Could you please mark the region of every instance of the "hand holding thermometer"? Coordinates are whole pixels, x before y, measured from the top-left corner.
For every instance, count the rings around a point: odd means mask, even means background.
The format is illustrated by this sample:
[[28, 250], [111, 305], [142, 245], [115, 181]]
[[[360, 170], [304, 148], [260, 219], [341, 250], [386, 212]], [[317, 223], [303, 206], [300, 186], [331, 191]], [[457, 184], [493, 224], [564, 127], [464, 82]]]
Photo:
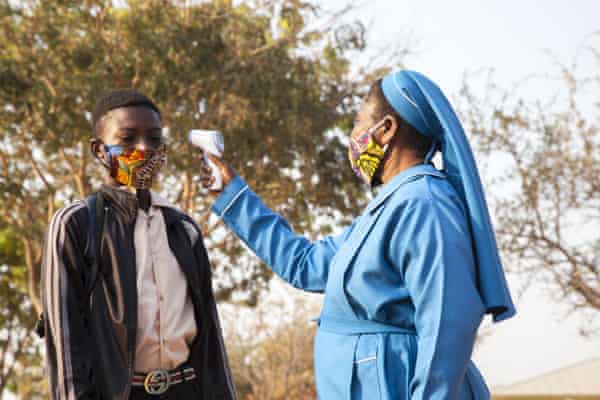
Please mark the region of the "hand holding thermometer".
[[210, 190], [218, 191], [223, 189], [223, 179], [219, 168], [207, 157], [207, 153], [209, 153], [220, 158], [222, 157], [224, 150], [224, 141], [222, 133], [220, 131], [212, 130], [206, 130], [194, 129], [189, 132], [189, 142], [203, 150], [203, 156], [206, 163], [211, 169], [212, 175], [215, 179], [213, 185], [211, 185]]

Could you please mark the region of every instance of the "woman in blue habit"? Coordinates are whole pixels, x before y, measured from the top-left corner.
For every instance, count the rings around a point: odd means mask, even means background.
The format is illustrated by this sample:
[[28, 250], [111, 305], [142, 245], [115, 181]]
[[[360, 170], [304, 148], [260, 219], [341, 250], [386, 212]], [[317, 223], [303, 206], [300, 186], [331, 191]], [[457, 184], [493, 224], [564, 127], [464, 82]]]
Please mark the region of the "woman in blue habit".
[[[399, 400], [488, 399], [490, 395], [484, 380], [470, 359], [478, 328], [486, 312], [497, 322], [513, 316], [515, 312], [503, 272], [477, 167], [461, 125], [446, 97], [434, 83], [420, 73], [400, 70], [375, 83], [361, 105], [350, 140], [349, 155], [351, 165], [358, 177], [369, 185], [382, 187], [360, 216], [339, 235], [312, 242], [293, 233], [288, 223], [268, 208], [243, 180], [219, 159], [212, 157], [222, 171], [226, 185], [213, 206], [213, 210], [275, 273], [295, 287], [312, 292], [324, 292], [325, 296], [314, 347], [315, 371], [318, 396], [322, 400], [340, 399]], [[441, 151], [444, 170], [437, 170], [430, 161], [436, 151]], [[213, 178], [204, 177], [204, 185], [209, 186]]]

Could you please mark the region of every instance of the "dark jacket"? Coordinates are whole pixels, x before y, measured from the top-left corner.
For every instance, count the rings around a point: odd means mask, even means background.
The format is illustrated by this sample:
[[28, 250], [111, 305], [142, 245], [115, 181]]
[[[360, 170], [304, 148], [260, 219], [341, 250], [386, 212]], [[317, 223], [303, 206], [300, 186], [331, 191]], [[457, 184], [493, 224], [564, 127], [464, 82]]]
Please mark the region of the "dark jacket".
[[[88, 304], [81, 289], [90, 283], [90, 259], [92, 251], [88, 234], [90, 218], [84, 201], [78, 201], [62, 208], [53, 217], [47, 229], [42, 268], [42, 297], [45, 320], [47, 369], [51, 399], [70, 400], [79, 399], [126, 400], [129, 396], [133, 371], [137, 325], [137, 301], [134, 229], [138, 203], [134, 194], [104, 184], [100, 189], [107, 206], [103, 231], [100, 236], [99, 274]], [[200, 379], [204, 400], [235, 400], [235, 391], [228, 364], [211, 283], [211, 269], [200, 231], [191, 218], [177, 209], [162, 207], [169, 244], [188, 282], [198, 328], [198, 333], [191, 347], [190, 361]]]

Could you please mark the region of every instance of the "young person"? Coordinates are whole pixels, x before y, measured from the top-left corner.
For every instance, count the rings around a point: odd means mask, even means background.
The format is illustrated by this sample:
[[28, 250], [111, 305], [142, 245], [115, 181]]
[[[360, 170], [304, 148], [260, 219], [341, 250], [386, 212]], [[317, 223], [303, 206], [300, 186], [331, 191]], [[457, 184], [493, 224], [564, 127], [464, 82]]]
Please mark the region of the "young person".
[[[361, 105], [350, 140], [349, 155], [351, 166], [359, 178], [369, 186], [383, 185], [361, 215], [340, 234], [314, 243], [293, 233], [287, 222], [264, 205], [262, 201], [232, 169], [216, 157], [210, 157], [220, 168], [226, 184], [212, 208], [237, 235], [282, 278], [299, 289], [326, 293], [314, 348], [317, 391], [320, 399], [412, 399], [416, 400], [489, 399], [489, 392], [483, 379], [470, 359], [477, 331], [484, 314], [490, 313], [496, 322], [511, 317], [515, 312], [503, 273], [477, 168], [460, 123], [441, 90], [425, 76], [411, 71], [398, 71], [375, 83]], [[439, 170], [429, 161], [438, 149], [442, 154], [444, 170]], [[214, 179], [205, 172], [204, 183], [207, 188]]]
[[150, 189], [167, 159], [159, 108], [148, 97], [134, 90], [115, 90], [100, 98], [93, 114], [94, 136], [90, 146], [100, 168], [106, 170], [106, 181], [91, 198], [66, 205], [53, 216], [47, 231], [42, 270], [42, 289], [47, 365], [51, 398], [57, 400], [101, 399], [106, 400], [147, 399], [177, 399], [228, 400], [236, 398], [228, 364], [211, 284], [211, 269], [200, 231], [191, 218]]

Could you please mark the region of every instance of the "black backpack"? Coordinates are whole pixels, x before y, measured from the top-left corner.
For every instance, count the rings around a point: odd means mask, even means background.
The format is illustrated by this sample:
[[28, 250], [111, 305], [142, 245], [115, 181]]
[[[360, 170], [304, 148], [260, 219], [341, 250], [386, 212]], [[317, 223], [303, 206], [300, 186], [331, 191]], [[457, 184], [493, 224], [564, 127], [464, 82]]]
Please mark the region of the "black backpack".
[[[88, 311], [91, 306], [91, 295], [98, 281], [100, 273], [100, 268], [99, 257], [101, 245], [101, 235], [104, 229], [105, 215], [108, 205], [107, 206], [101, 193], [97, 192], [89, 196], [84, 200], [86, 205], [89, 219], [88, 240], [89, 256], [86, 261], [90, 270], [89, 286], [85, 287], [77, 282], [74, 289], [79, 292], [82, 299], [86, 299], [86, 301], [80, 303], [80, 312], [84, 319], [84, 323], [87, 324]], [[35, 331], [40, 338], [45, 337], [45, 316], [41, 312], [35, 327]]]

